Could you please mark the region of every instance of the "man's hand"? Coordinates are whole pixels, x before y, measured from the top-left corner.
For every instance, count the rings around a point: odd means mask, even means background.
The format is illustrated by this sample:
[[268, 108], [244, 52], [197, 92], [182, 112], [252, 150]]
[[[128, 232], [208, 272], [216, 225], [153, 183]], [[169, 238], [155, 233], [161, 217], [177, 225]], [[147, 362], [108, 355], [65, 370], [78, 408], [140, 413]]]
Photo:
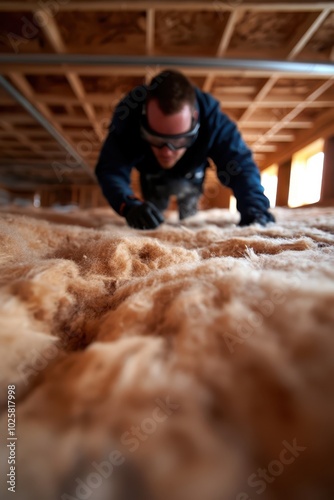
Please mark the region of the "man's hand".
[[160, 225], [164, 220], [162, 213], [157, 209], [153, 203], [149, 202], [145, 202], [140, 205], [132, 206], [127, 212], [125, 217], [127, 222], [129, 226], [138, 229], [153, 229]]
[[245, 214], [242, 214], [241, 219], [239, 223], [239, 226], [246, 226], [248, 225], [257, 223], [263, 226], [270, 222], [275, 222], [275, 218], [274, 217], [270, 212], [266, 211], [260, 211], [256, 210], [252, 209], [254, 210], [249, 210], [249, 212]]

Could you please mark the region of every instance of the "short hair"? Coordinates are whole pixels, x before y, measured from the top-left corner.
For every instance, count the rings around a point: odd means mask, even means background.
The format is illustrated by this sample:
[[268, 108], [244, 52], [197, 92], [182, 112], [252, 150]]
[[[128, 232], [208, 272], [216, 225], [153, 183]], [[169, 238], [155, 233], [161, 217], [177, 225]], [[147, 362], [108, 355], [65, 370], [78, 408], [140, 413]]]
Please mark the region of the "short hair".
[[170, 115], [179, 112], [185, 104], [189, 104], [191, 108], [195, 108], [196, 98], [196, 94], [194, 86], [188, 78], [180, 72], [175, 70], [165, 70], [153, 78], [148, 86], [147, 99], [147, 104], [150, 100], [157, 99], [160, 110], [166, 115]]

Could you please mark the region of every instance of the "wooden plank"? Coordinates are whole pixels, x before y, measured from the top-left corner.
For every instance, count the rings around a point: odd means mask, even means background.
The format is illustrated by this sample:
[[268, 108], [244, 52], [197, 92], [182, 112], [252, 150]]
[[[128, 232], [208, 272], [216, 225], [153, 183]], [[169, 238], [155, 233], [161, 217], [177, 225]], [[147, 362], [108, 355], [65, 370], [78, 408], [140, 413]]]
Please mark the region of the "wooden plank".
[[[73, 71], [66, 71], [65, 75], [72, 89], [88, 118], [91, 122], [94, 129], [99, 138], [102, 139], [104, 134], [102, 129], [98, 124], [93, 106], [86, 101], [85, 97], [85, 92], [81, 81], [77, 74]], [[43, 30], [52, 47], [53, 47], [56, 53], [67, 53], [67, 48], [63, 40], [58, 27], [54, 18], [50, 17], [47, 23], [43, 25]]]
[[232, 94], [239, 94], [237, 95], [244, 94], [254, 94], [256, 90], [256, 86], [242, 85], [237, 85], [233, 86], [215, 86], [214, 93], [217, 96]]
[[[6, 122], [2, 124], [6, 131], [6, 133], [11, 134], [16, 142], [18, 142], [22, 145], [29, 148], [30, 150], [38, 155], [44, 155], [44, 151], [41, 148], [36, 142], [29, 139], [25, 136], [25, 134], [19, 131], [15, 130], [14, 126], [8, 122], [6, 124]], [[6, 141], [6, 142], [3, 147], [6, 148], [6, 146], [10, 145], [10, 141]], [[14, 152], [15, 150], [15, 143], [14, 145]]]
[[[137, 0], [118, 1], [102, 0], [96, 0], [93, 2], [89, 2], [78, 0], [71, 0], [70, 2], [64, 3], [57, 3], [57, 11], [65, 12], [72, 11], [82, 12], [97, 11], [140, 11], [147, 10], [151, 8], [157, 8], [157, 4], [155, 0], [138, 2]], [[244, 0], [242, 6], [254, 11], [279, 12], [285, 12], [318, 11], [328, 7], [334, 9], [334, 2], [294, 2], [284, 1], [271, 3], [269, 1], [261, 3], [249, 2]], [[162, 11], [166, 10], [193, 11], [216, 11], [218, 7], [216, 2], [209, 1], [184, 0], [180, 2], [177, 0], [165, 0], [158, 3], [158, 10]], [[21, 1], [3, 0], [0, 5], [0, 11], [5, 12], [20, 12], [41, 10], [40, 2], [27, 2]], [[234, 3], [225, 1], [224, 4], [224, 9], [233, 11], [237, 8]]]
[[65, 44], [62, 39], [57, 25], [55, 20], [53, 16], [47, 16], [47, 22], [41, 25], [42, 30], [50, 44], [52, 46], [56, 53], [66, 53], [67, 51]]
[[207, 76], [203, 85], [203, 86], [202, 90], [205, 92], [210, 92], [211, 89], [215, 78], [216, 77], [216, 73], [212, 72], [210, 72], [208, 76]]
[[[269, 121], [267, 120], [248, 120], [244, 123], [239, 123], [238, 121], [238, 125], [242, 131], [243, 127], [252, 128], [267, 128], [272, 126], [274, 120]], [[301, 120], [300, 121], [296, 121], [287, 123], [284, 128], [299, 129], [309, 129], [313, 127], [313, 121]]]
[[[104, 94], [91, 93], [85, 94], [85, 98], [82, 97], [78, 98], [67, 96], [62, 96], [51, 94], [35, 94], [36, 98], [38, 102], [50, 105], [64, 105], [68, 104], [75, 105], [79, 104], [84, 107], [86, 104], [105, 105], [103, 106], [109, 105], [113, 106], [119, 102], [121, 96], [115, 93], [113, 94], [108, 93]], [[291, 96], [285, 99], [284, 96], [272, 96], [263, 101], [256, 102], [251, 98], [236, 99], [234, 95], [226, 95], [223, 97], [214, 91], [212, 94], [216, 99], [220, 100], [224, 108], [243, 108], [251, 105], [254, 108], [286, 107], [295, 107], [301, 101]], [[334, 99], [332, 100], [321, 100], [309, 103], [309, 107], [330, 107], [334, 106]], [[87, 116], [92, 119], [87, 113]]]
[[[299, 105], [303, 101], [297, 100], [289, 100], [285, 101], [281, 98], [277, 100], [273, 100], [268, 98], [268, 100], [264, 101], [257, 102], [253, 109], [258, 108], [266, 108], [270, 109], [275, 108], [294, 108]], [[248, 108], [251, 100], [239, 99], [241, 100], [233, 100], [230, 98], [221, 101], [222, 107], [226, 109], [237, 108]], [[317, 101], [310, 101], [305, 103], [305, 107], [312, 108], [329, 108], [334, 107], [334, 100], [321, 100]], [[246, 119], [242, 118], [243, 122]]]
[[72, 72], [66, 72], [66, 76], [80, 104], [84, 110], [94, 129], [98, 137], [102, 140], [104, 133], [102, 129], [98, 123], [93, 106], [87, 102], [86, 98], [86, 94], [82, 83], [80, 79], [76, 73]]
[[[272, 141], [277, 142], [291, 142], [294, 140], [295, 136], [294, 134], [276, 134], [272, 139]], [[247, 141], [255, 141], [262, 135], [258, 133], [258, 134], [243, 132], [242, 134], [243, 138]]]
[[326, 113], [314, 121], [313, 126], [307, 130], [296, 131], [295, 141], [291, 144], [282, 146], [273, 154], [269, 154], [266, 158], [263, 164], [263, 169], [273, 164], [282, 162], [286, 160], [295, 153], [312, 142], [320, 138], [325, 138], [333, 134], [334, 134], [334, 110], [331, 110]]
[[42, 159], [23, 159], [23, 160], [15, 158], [11, 159], [7, 159], [1, 158], [0, 161], [0, 166], [5, 166], [7, 165], [12, 166], [16, 165], [21, 166], [32, 166], [36, 165], [39, 167], [50, 167], [52, 164], [50, 160]]
[[277, 150], [277, 146], [272, 144], [252, 144], [251, 149], [255, 152], [274, 152]]
[[91, 123], [89, 119], [84, 117], [79, 117], [62, 115], [57, 117], [57, 122], [58, 122], [60, 126], [65, 126], [82, 127], [86, 127], [91, 128]]
[[3, 106], [11, 106], [16, 105], [16, 101], [13, 99], [8, 95], [8, 97], [4, 96], [2, 97], [1, 95], [0, 100], [0, 105]]
[[274, 75], [270, 77], [267, 81], [262, 87], [258, 93], [247, 108], [247, 109], [240, 118], [239, 123], [242, 123], [246, 121], [253, 113], [257, 107], [259, 102], [261, 102], [264, 97], [269, 93], [277, 81], [280, 75], [278, 74], [279, 75]]
[[[230, 13], [226, 26], [224, 28], [222, 36], [217, 49], [216, 56], [218, 57], [222, 57], [226, 51], [233, 33], [233, 30], [237, 21], [239, 17], [239, 10], [235, 10]], [[216, 75], [214, 72], [210, 72], [206, 78], [203, 87], [203, 92], [210, 92]]]
[[11, 123], [17, 123], [21, 125], [32, 125], [36, 124], [35, 120], [29, 115], [22, 113], [2, 113], [1, 116], [1, 124], [3, 124], [3, 122]]
[[[288, 50], [287, 58], [290, 60], [295, 58], [295, 56], [299, 53], [316, 30], [328, 15], [328, 9], [324, 9], [319, 15], [313, 14], [309, 15], [306, 21], [298, 31], [291, 41]], [[241, 123], [247, 120], [254, 112], [272, 89], [280, 77], [284, 78], [284, 75], [275, 74], [271, 76], [254, 99], [254, 101], [240, 118]], [[287, 101], [290, 97], [285, 96]]]
[[310, 13], [305, 22], [300, 26], [292, 39], [286, 48], [287, 50], [287, 54], [286, 56], [288, 60], [292, 59], [301, 52], [308, 42], [320, 27], [331, 12], [331, 8], [328, 8], [323, 10], [320, 14], [314, 13]]
[[[27, 132], [32, 133], [33, 129], [30, 129], [29, 127], [36, 124], [35, 120], [31, 117], [22, 113], [9, 114], [8, 112], [1, 114], [0, 124], [3, 124], [3, 122], [13, 123], [19, 125], [27, 125]], [[57, 117], [57, 121], [60, 126], [64, 126], [85, 127], [91, 128], [91, 124], [88, 118], [73, 116], [68, 116], [65, 115]], [[41, 125], [38, 125], [39, 130]]]
[[[23, 75], [18, 73], [12, 72], [10, 76], [12, 80], [19, 90], [40, 112], [40, 113], [44, 115], [50, 123], [66, 140], [75, 150], [75, 146], [69, 137], [66, 137], [65, 133], [60, 124], [59, 120], [57, 121], [46, 105], [37, 101], [35, 103], [36, 97], [29, 83]], [[34, 120], [33, 123], [37, 123]]]
[[279, 164], [278, 171], [277, 196], [276, 194], [276, 206], [287, 206], [288, 204], [289, 189], [290, 185], [291, 163], [291, 157], [287, 160]]
[[334, 164], [333, 160], [334, 156], [334, 129], [332, 135], [326, 138], [324, 145], [324, 156], [323, 173], [321, 195], [321, 202], [327, 202], [334, 199]]
[[232, 37], [236, 22], [237, 22], [240, 16], [240, 12], [242, 12], [238, 9], [236, 9], [230, 13], [229, 16], [225, 29], [218, 47], [216, 56], [218, 57], [222, 57], [225, 53]]
[[146, 54], [149, 55], [153, 55], [154, 53], [155, 35], [155, 11], [153, 8], [149, 8], [146, 13]]
[[262, 143], [266, 138], [270, 138], [282, 128], [283, 128], [285, 123], [290, 121], [300, 114], [309, 104], [313, 102], [324, 93], [328, 89], [333, 86], [334, 81], [334, 77], [333, 77], [324, 83], [310, 94], [305, 100], [301, 102], [284, 117], [280, 122], [276, 124], [263, 135], [260, 140]]

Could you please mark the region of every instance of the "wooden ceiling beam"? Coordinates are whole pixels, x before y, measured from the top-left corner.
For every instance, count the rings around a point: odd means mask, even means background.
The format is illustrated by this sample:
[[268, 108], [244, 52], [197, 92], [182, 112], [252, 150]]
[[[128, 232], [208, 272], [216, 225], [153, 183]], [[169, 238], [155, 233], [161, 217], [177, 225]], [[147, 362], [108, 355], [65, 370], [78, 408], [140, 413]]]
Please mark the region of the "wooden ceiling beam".
[[[260, 128], [260, 129], [264, 128], [268, 128], [272, 126], [274, 120], [248, 120], [247, 122], [242, 124], [238, 122], [238, 125], [241, 129], [246, 128], [256, 128], [254, 129]], [[299, 121], [295, 121], [287, 123], [284, 128], [295, 129], [309, 129], [313, 127], [313, 121], [301, 120]]]
[[33, 152], [37, 154], [43, 154], [43, 152], [38, 144], [37, 144], [33, 141], [29, 140], [25, 135], [25, 134], [15, 129], [15, 128], [11, 123], [4, 121], [2, 123], [3, 128], [4, 128], [6, 133], [10, 134], [13, 138], [21, 144], [27, 147]]
[[206, 78], [203, 85], [203, 89], [201, 89], [205, 92], [210, 92], [211, 89], [214, 81], [216, 77], [216, 73], [214, 72], [210, 72], [208, 76]]
[[72, 72], [67, 72], [66, 76], [71, 86], [73, 91], [77, 97], [78, 101], [78, 104], [80, 104], [85, 112], [91, 124], [100, 140], [102, 140], [105, 135], [101, 126], [98, 122], [93, 105], [87, 102], [86, 98], [86, 94], [82, 83], [80, 79], [76, 73]]
[[[240, 11], [236, 9], [230, 13], [228, 19], [226, 26], [224, 28], [223, 33], [216, 52], [216, 57], [222, 57], [226, 51], [231, 39], [235, 25], [240, 15]], [[212, 72], [206, 78], [203, 87], [204, 92], [210, 92], [215, 78], [217, 74]]]
[[225, 86], [221, 85], [219, 86], [215, 86], [215, 95], [219, 96], [221, 95], [225, 96], [227, 94], [249, 94], [253, 95], [256, 91], [256, 87], [253, 85], [254, 86], [246, 85], [241, 85], [229, 86], [231, 85]]
[[[57, 94], [37, 94], [39, 102], [44, 103], [48, 105], [59, 105], [68, 106], [79, 105], [78, 98], [74, 96], [64, 96]], [[102, 105], [112, 105], [119, 101], [119, 94], [115, 92], [116, 93], [84, 93], [85, 97], [85, 102], [89, 104]], [[71, 109], [71, 115], [74, 110]], [[1, 99], [0, 102], [1, 105]]]
[[[301, 100], [289, 100], [285, 101], [283, 97], [273, 101], [270, 97], [265, 101], [261, 101], [257, 102], [255, 107], [258, 109], [261, 108], [294, 108], [300, 104]], [[229, 98], [222, 102], [222, 106], [226, 109], [239, 108], [245, 108], [249, 109], [250, 100], [233, 100]], [[321, 100], [317, 101], [311, 101], [313, 102], [306, 101], [305, 108], [329, 108], [334, 107], [334, 100]]]
[[[300, 73], [297, 66], [295, 73], [289, 73], [290, 67], [283, 66], [284, 72], [277, 65], [271, 70], [267, 64], [263, 70], [248, 64], [245, 71], [241, 66], [227, 69], [214, 63], [209, 68], [204, 59], [194, 58], [194, 66], [181, 68], [188, 77], [204, 78], [203, 90], [210, 91], [217, 76], [236, 76], [242, 79], [249, 77], [266, 78], [266, 83], [260, 88], [240, 85], [228, 90], [223, 88], [213, 94], [223, 102], [223, 107], [239, 116], [241, 108], [245, 110], [238, 125], [248, 129], [246, 135], [248, 141], [255, 141], [255, 155], [265, 163], [266, 159], [280, 151], [280, 142], [289, 147], [294, 136], [307, 132], [312, 120], [298, 120], [298, 113], [308, 108], [318, 109], [323, 115], [325, 110], [319, 108], [333, 108], [334, 103], [329, 92], [311, 100], [308, 95], [301, 104], [302, 95], [293, 93], [282, 87], [277, 93], [275, 85], [279, 78], [318, 79], [321, 89], [323, 81], [328, 80], [330, 71], [325, 75], [312, 74], [312, 67], [309, 75]], [[240, 3], [221, 0], [191, 1], [178, 2], [174, 1], [112, 1], [108, 0], [92, 2], [73, 0], [69, 2], [58, 2], [59, 9], [50, 16], [49, 23], [43, 29], [44, 35], [57, 54], [67, 53], [67, 47], [62, 38], [56, 22], [58, 12], [84, 12], [112, 11], [125, 12], [129, 11], [146, 12], [146, 55], [151, 56], [155, 50], [155, 16], [161, 11], [178, 11], [180, 15], [198, 11], [224, 12], [225, 29], [219, 41], [216, 55], [218, 59], [227, 54], [230, 59], [234, 52], [228, 50], [238, 18], [238, 13], [246, 10], [253, 12], [305, 12], [305, 21], [295, 29], [294, 35], [284, 47], [284, 53], [277, 50], [277, 58], [293, 60], [302, 50], [305, 61], [305, 49], [330, 12], [334, 11], [334, 2], [308, 3], [293, 1], [272, 3], [268, 0], [261, 3], [244, 0]], [[96, 77], [100, 75], [148, 78], [148, 67], [155, 64], [152, 57], [145, 68], [145, 60], [141, 61], [133, 56], [131, 61], [137, 65], [129, 66], [118, 65], [102, 66], [97, 66], [94, 59], [77, 57], [74, 61], [67, 59], [59, 60], [60, 65], [49, 64], [53, 59], [47, 60], [44, 53], [44, 61], [48, 66], [39, 65], [42, 61], [31, 57], [27, 59], [21, 58], [21, 65], [16, 65], [14, 55], [14, 62], [7, 63], [6, 57], [2, 59], [1, 69], [17, 75], [25, 67], [20, 77], [28, 83], [26, 90], [28, 97], [29, 83], [24, 76], [43, 74], [49, 76], [56, 74], [66, 76], [75, 96], [63, 96], [49, 93], [41, 95], [33, 91], [30, 101], [38, 103], [38, 109], [46, 116], [50, 116], [61, 130], [65, 129], [72, 141], [78, 143], [80, 130], [86, 127], [101, 139], [103, 135], [102, 121], [110, 112], [112, 103], [106, 104], [112, 93], [98, 94], [85, 92], [83, 76], [88, 75]], [[28, 4], [32, 12], [43, 8], [41, 1], [29, 2], [5, 1], [0, 6], [0, 11], [6, 3], [10, 13], [21, 3], [22, 8], [19, 12], [25, 12]], [[167, 66], [179, 68], [177, 61], [179, 55], [176, 50], [169, 59], [176, 64]], [[266, 123], [263, 132], [256, 133], [260, 123]], [[275, 52], [268, 51], [268, 59], [275, 59]], [[11, 119], [8, 123], [13, 128], [18, 119]], [[319, 113], [305, 112], [305, 118]], [[53, 111], [48, 106], [64, 106]], [[10, 142], [9, 146], [13, 152], [15, 148]], [[159, 72], [166, 68], [161, 65]], [[314, 88], [313, 81], [308, 87]], [[253, 94], [258, 90], [254, 100]], [[294, 131], [290, 135], [288, 129]], [[287, 90], [287, 97], [283, 94]], [[113, 95], [112, 100], [118, 98]], [[53, 151], [46, 151], [51, 155]], [[258, 53], [253, 57], [258, 58]], [[43, 140], [40, 144], [43, 148]]]
[[59, 124], [56, 122], [55, 118], [46, 105], [38, 102], [37, 96], [30, 85], [26, 78], [20, 73], [13, 72], [9, 75], [12, 81], [23, 95], [31, 102], [35, 105], [38, 110], [46, 117], [55, 128], [62, 133], [63, 133]]
[[[119, 96], [115, 93], [84, 93], [81, 83], [76, 74], [71, 74], [70, 81], [73, 90], [78, 97], [64, 96], [52, 94], [35, 94], [35, 101], [48, 105], [81, 105], [82, 107], [86, 104], [103, 105], [107, 105], [112, 106], [119, 101]], [[277, 106], [294, 107], [300, 101], [294, 96], [276, 96], [266, 97], [265, 100], [254, 103], [255, 98], [248, 97], [236, 98], [235, 94], [227, 94], [222, 97], [221, 93], [217, 94], [214, 90], [214, 96], [222, 102], [223, 107], [234, 107], [238, 108], [243, 107], [247, 107], [253, 103], [255, 107], [273, 107]], [[326, 99], [318, 102], [319, 107], [332, 107], [334, 104], [334, 99]], [[313, 107], [317, 106], [317, 101], [309, 105]], [[105, 109], [109, 114], [109, 109]]]
[[[293, 134], [277, 134], [273, 137], [272, 141], [275, 142], [291, 142], [295, 139], [295, 135]], [[243, 138], [247, 141], [255, 141], [263, 134], [257, 133], [243, 132]]]
[[28, 157], [35, 158], [36, 154], [40, 157], [47, 159], [49, 156], [52, 160], [57, 159], [64, 159], [65, 161], [64, 153], [60, 151], [56, 151], [44, 152], [40, 151], [37, 153], [33, 151], [20, 151], [16, 148], [14, 147], [13, 149], [9, 148], [6, 149], [7, 153], [8, 152], [14, 153], [16, 157], [22, 156], [20, 157], [24, 159]]
[[36, 123], [34, 119], [30, 116], [28, 114], [22, 113], [3, 113], [1, 114], [0, 123], [2, 127], [4, 122], [11, 123], [16, 123], [22, 125], [35, 125]]
[[309, 130], [296, 132], [296, 136], [294, 142], [289, 145], [285, 145], [277, 149], [275, 153], [267, 156], [265, 161], [264, 168], [268, 167], [274, 163], [279, 163], [291, 158], [292, 155], [304, 147], [305, 147], [314, 141], [320, 138], [325, 138], [333, 134], [334, 134], [334, 110], [331, 110], [314, 121], [313, 125]]
[[0, 96], [0, 105], [3, 106], [15, 106], [17, 104], [16, 101], [9, 96], [7, 98], [4, 94], [4, 96]]
[[47, 22], [42, 24], [41, 28], [45, 36], [56, 53], [66, 53], [67, 51], [66, 45], [63, 41], [57, 25], [54, 17], [48, 15]]
[[[11, 73], [11, 78], [15, 85], [20, 90], [21, 94], [2, 76], [2, 84], [11, 95], [16, 94], [17, 101], [31, 114], [38, 124], [46, 129], [50, 134], [61, 146], [67, 154], [66, 158], [75, 159], [78, 165], [95, 181], [95, 177], [90, 166], [84, 161], [77, 151], [74, 145], [64, 135], [63, 131], [50, 112], [46, 105], [37, 102], [35, 105], [31, 103], [31, 99], [34, 93], [29, 83], [21, 74]], [[72, 168], [68, 164], [69, 169]]]
[[287, 53], [286, 58], [290, 60], [294, 59], [303, 49], [312, 37], [320, 27], [331, 12], [331, 8], [326, 8], [319, 13], [315, 12], [309, 14], [305, 22], [300, 25], [297, 30], [295, 34], [288, 44], [286, 48]]
[[44, 166], [50, 168], [52, 164], [50, 160], [44, 159], [25, 159], [21, 160], [15, 159], [5, 159], [1, 158], [0, 161], [0, 166], [12, 166], [17, 165], [28, 166], [32, 167], [36, 165], [40, 166]]
[[239, 123], [242, 123], [248, 120], [249, 118], [253, 113], [256, 109], [258, 105], [262, 100], [271, 90], [277, 81], [280, 75], [272, 75], [262, 87], [258, 93], [249, 105], [246, 110], [240, 118]]
[[74, 109], [73, 108], [75, 104], [76, 106], [77, 102], [74, 102], [70, 104], [64, 104], [64, 106], [68, 115], [75, 115]]
[[[116, 74], [122, 77], [144, 77], [147, 68], [137, 65], [127, 67], [122, 65], [109, 66], [89, 65], [75, 65], [75, 72], [80, 76], [113, 76]], [[48, 64], [44, 65], [32, 64], [20, 64], [13, 62], [1, 64], [1, 73], [6, 75], [15, 70], [15, 72], [22, 74], [45, 75], [63, 75], [68, 68], [63, 64]]]
[[328, 81], [324, 83], [315, 90], [302, 102], [301, 102], [286, 115], [280, 120], [276, 123], [264, 134], [253, 144], [252, 149], [255, 150], [268, 140], [271, 140], [272, 137], [283, 128], [284, 128], [286, 123], [290, 122], [300, 114], [307, 106], [307, 104], [313, 102], [319, 97], [334, 84], [334, 76], [328, 80]]
[[[66, 71], [65, 75], [72, 89], [88, 118], [91, 122], [94, 129], [101, 141], [104, 137], [104, 133], [101, 126], [98, 124], [93, 106], [86, 101], [84, 88], [80, 79], [74, 71]], [[67, 47], [63, 40], [57, 24], [54, 18], [49, 16], [48, 22], [44, 24], [42, 28], [45, 35], [56, 53], [67, 53]]]
[[[94, 93], [85, 94], [85, 98], [80, 98], [50, 94], [36, 94], [35, 92], [36, 100], [42, 104], [63, 106], [70, 105], [79, 105], [86, 109], [86, 114], [90, 120], [97, 119], [93, 117], [95, 115], [89, 116], [88, 105], [113, 106], [119, 101], [119, 95], [113, 94], [98, 94]], [[294, 107], [301, 101], [292, 96], [286, 98], [283, 96], [276, 96], [266, 97], [264, 101], [255, 102], [253, 98], [244, 98], [236, 99], [234, 94], [222, 96], [214, 92], [216, 99], [220, 100], [224, 108], [244, 108], [253, 104], [254, 109], [256, 108], [285, 107]], [[323, 100], [315, 101], [309, 104], [310, 107], [330, 107], [334, 106], [334, 99], [325, 99]], [[79, 80], [75, 83], [78, 87]], [[106, 109], [106, 113], [109, 113], [109, 109]]]
[[[81, 128], [85, 128], [90, 126], [90, 122], [87, 118], [62, 115], [57, 116], [57, 122], [62, 126], [71, 126]], [[274, 115], [272, 120], [267, 117], [253, 119], [243, 123], [238, 122], [238, 127], [257, 128], [269, 127], [278, 122]], [[1, 120], [28, 126], [35, 123], [33, 119], [29, 115], [21, 114], [10, 114], [6, 113], [1, 115]], [[285, 127], [292, 128], [299, 128], [306, 129], [312, 127], [312, 121], [306, 120], [300, 120], [292, 122], [286, 124]], [[27, 130], [28, 134], [39, 133], [39, 131]], [[68, 130], [68, 134], [71, 134], [71, 130]]]
[[[291, 41], [287, 49], [286, 58], [290, 60], [294, 59], [298, 53], [299, 53], [322, 23], [329, 13], [330, 9], [326, 8], [319, 14], [310, 14], [300, 29], [298, 29], [296, 34]], [[280, 77], [285, 77], [281, 74], [277, 74], [271, 76], [265, 84], [242, 116], [240, 120], [241, 123], [249, 119], [250, 117], [263, 101], [272, 89]]]
[[154, 55], [155, 35], [155, 11], [153, 8], [149, 8], [146, 12], [146, 54], [149, 55]]
[[241, 9], [235, 8], [229, 15], [229, 17], [217, 50], [216, 57], [222, 57], [225, 53], [227, 49], [233, 34], [233, 31], [238, 20], [240, 16]]
[[[32, 103], [34, 103], [34, 105], [38, 110], [63, 137], [65, 137], [65, 133], [60, 124], [59, 120], [56, 120], [54, 116], [46, 105], [42, 103], [38, 102], [38, 99], [32, 88], [26, 78], [21, 74], [13, 72], [9, 75], [11, 79], [16, 86], [23, 95]], [[71, 147], [75, 149], [75, 145], [66, 137], [67, 142], [69, 143]], [[18, 120], [15, 120], [15, 115], [12, 115], [12, 120], [14, 119], [17, 124]]]
[[[271, 152], [275, 152], [277, 149], [277, 145], [271, 144], [261, 144], [256, 146], [256, 150], [253, 151], [256, 152], [264, 152], [266, 153]], [[251, 147], [253, 149], [254, 147], [254, 143]]]
[[[154, 0], [138, 2], [137, 0], [118, 1], [102, 0], [96, 0], [93, 2], [88, 2], [80, 0], [71, 0], [70, 2], [64, 3], [57, 3], [58, 12], [65, 12], [74, 11], [78, 12], [101, 11], [143, 11], [152, 8], [157, 8], [157, 2]], [[317, 11], [327, 8], [334, 8], [334, 2], [296, 2], [287, 0], [278, 2], [250, 2], [244, 0], [243, 5], [247, 10], [271, 12], [286, 12]], [[162, 11], [176, 10], [181, 11], [217, 11], [218, 7], [217, 2], [198, 0], [184, 0], [180, 2], [177, 0], [164, 0], [159, 2], [157, 10]], [[3, 0], [0, 4], [0, 12], [20, 12], [41, 10], [41, 3], [38, 1], [21, 1]], [[233, 2], [224, 2], [224, 10], [232, 12], [235, 8]]]
[[71, 116], [63, 115], [59, 115], [57, 118], [58, 123], [63, 127], [71, 127], [69, 126], [76, 127], [85, 127], [92, 128], [92, 126], [91, 122], [88, 118], [82, 117]]
[[[50, 139], [50, 138], [49, 134], [45, 131], [41, 130], [42, 131], [36, 130], [31, 130], [28, 128], [25, 132], [26, 136], [31, 140], [40, 140], [42, 145]], [[0, 131], [0, 138], [7, 136], [7, 133], [5, 132]], [[44, 140], [47, 139], [47, 141]]]

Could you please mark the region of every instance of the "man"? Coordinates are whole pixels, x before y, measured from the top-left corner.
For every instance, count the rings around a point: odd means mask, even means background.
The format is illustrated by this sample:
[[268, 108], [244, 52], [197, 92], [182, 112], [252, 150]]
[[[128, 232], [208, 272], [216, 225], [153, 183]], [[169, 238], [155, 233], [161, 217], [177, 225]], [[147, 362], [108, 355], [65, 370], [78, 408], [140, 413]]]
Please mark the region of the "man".
[[[96, 174], [105, 197], [116, 212], [125, 217], [129, 226], [139, 229], [154, 229], [164, 221], [163, 212], [168, 206], [170, 195], [176, 195], [180, 220], [197, 212], [197, 204], [202, 192], [206, 169], [209, 165], [208, 158], [213, 160], [217, 168], [217, 176], [222, 184], [231, 188], [237, 200], [237, 207], [241, 215], [240, 225], [258, 223], [264, 225], [275, 220], [268, 210], [269, 202], [263, 193], [258, 169], [252, 158], [252, 154], [242, 139], [236, 126], [220, 109], [220, 104], [210, 95], [199, 90], [179, 71], [167, 70], [154, 77], [149, 86], [142, 85], [133, 89], [117, 106], [96, 167]], [[130, 176], [133, 166], [139, 171], [143, 202], [135, 197], [130, 186]]]

